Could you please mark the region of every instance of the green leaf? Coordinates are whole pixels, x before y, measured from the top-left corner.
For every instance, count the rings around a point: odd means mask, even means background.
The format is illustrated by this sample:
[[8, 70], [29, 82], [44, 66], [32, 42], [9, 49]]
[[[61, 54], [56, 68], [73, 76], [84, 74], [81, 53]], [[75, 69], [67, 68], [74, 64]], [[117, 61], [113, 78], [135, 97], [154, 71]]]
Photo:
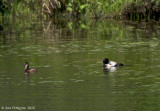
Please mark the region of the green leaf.
[[71, 12], [74, 10], [70, 7], [67, 7], [67, 10]]
[[81, 4], [80, 9], [83, 10], [86, 6], [86, 4], [82, 5]]

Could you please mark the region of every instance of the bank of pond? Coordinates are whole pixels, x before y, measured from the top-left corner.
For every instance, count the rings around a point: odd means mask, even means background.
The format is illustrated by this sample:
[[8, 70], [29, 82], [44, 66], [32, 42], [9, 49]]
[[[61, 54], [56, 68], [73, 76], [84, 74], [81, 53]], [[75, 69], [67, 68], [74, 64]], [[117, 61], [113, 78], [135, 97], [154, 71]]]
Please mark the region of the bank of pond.
[[141, 20], [145, 21], [154, 20], [158, 21], [160, 16], [160, 2], [156, 0], [135, 0], [137, 1], [131, 0], [126, 1], [124, 0], [116, 0], [118, 1], [111, 0], [105, 1], [107, 0], [97, 0], [93, 1], [83, 0], [71, 0], [67, 1], [63, 0], [42, 0], [44, 1], [26, 0], [22, 1], [16, 0], [4, 0], [0, 1], [0, 15], [3, 16], [9, 15], [20, 16], [27, 16], [50, 18], [57, 16], [59, 16], [69, 18], [75, 18], [88, 17], [97, 19], [100, 18], [122, 19], [124, 19], [137, 21], [141, 21]]

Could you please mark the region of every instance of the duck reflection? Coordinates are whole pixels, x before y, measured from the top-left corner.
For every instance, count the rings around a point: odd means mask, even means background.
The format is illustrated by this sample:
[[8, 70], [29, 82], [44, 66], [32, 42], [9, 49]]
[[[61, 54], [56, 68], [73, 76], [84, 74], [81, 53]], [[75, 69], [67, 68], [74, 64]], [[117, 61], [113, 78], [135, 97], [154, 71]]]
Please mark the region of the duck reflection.
[[31, 81], [30, 80], [30, 74], [29, 73], [25, 73], [25, 77], [27, 82]]
[[117, 68], [118, 67], [106, 66], [108, 67], [103, 67], [104, 72], [115, 72]]

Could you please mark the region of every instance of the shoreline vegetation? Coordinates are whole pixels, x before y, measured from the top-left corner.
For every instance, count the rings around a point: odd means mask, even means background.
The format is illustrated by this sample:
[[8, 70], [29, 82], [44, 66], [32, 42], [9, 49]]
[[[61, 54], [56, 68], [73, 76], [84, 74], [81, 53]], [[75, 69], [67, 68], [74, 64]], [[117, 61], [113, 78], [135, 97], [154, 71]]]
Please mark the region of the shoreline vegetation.
[[1, 0], [0, 3], [0, 17], [4, 17], [9, 16], [13, 17], [17, 16], [24, 17], [30, 17], [35, 18], [39, 17], [46, 18], [60, 17], [67, 18], [76, 18], [87, 17], [96, 19], [103, 18], [107, 18], [119, 20], [124, 20], [142, 21], [146, 21], [153, 20], [158, 21], [160, 17], [160, 1], [156, 0]]

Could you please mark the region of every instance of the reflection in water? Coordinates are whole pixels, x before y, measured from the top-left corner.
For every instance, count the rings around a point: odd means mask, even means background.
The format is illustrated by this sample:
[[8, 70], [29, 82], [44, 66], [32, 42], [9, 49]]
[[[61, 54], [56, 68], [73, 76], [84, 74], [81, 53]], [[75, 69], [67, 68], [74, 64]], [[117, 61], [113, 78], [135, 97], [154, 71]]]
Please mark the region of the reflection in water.
[[[138, 111], [155, 110], [160, 110], [160, 106], [157, 104], [154, 108], [152, 104], [159, 103], [159, 95], [160, 84], [159, 79], [160, 65], [160, 54], [159, 25], [151, 25], [147, 23], [130, 24], [128, 23], [113, 21], [103, 21], [93, 22], [92, 20], [86, 21], [70, 21], [60, 20], [58, 21], [54, 20], [49, 22], [21, 21], [15, 21], [12, 23], [5, 23], [4, 30], [0, 31], [0, 89], [1, 105], [6, 106], [10, 105], [13, 106], [20, 106], [29, 105], [36, 106], [36, 111], [50, 111], [57, 110], [61, 111], [65, 109], [67, 111], [104, 111], [108, 110], [112, 111], [119, 110], [125, 111], [134, 110]], [[30, 73], [22, 74], [22, 68], [17, 67], [26, 61], [27, 60], [34, 64], [41, 64], [41, 71], [35, 76]], [[106, 56], [112, 60], [119, 61], [126, 64], [133, 65], [132, 67], [119, 68], [115, 67], [106, 68], [102, 69], [102, 61], [97, 58], [105, 58]], [[151, 37], [145, 37], [147, 33]], [[104, 73], [107, 73], [107, 76], [104, 77]], [[26, 84], [27, 80], [30, 84]], [[115, 72], [113, 73], [108, 73], [109, 72]]]
[[30, 77], [30, 73], [25, 72], [25, 74], [24, 74], [27, 82], [29, 83]]
[[118, 67], [109, 67], [111, 68], [104, 67], [103, 69], [105, 74], [107, 74], [109, 72], [115, 72], [117, 68]]
[[0, 25], [0, 32], [3, 31], [3, 27], [4, 26]]

